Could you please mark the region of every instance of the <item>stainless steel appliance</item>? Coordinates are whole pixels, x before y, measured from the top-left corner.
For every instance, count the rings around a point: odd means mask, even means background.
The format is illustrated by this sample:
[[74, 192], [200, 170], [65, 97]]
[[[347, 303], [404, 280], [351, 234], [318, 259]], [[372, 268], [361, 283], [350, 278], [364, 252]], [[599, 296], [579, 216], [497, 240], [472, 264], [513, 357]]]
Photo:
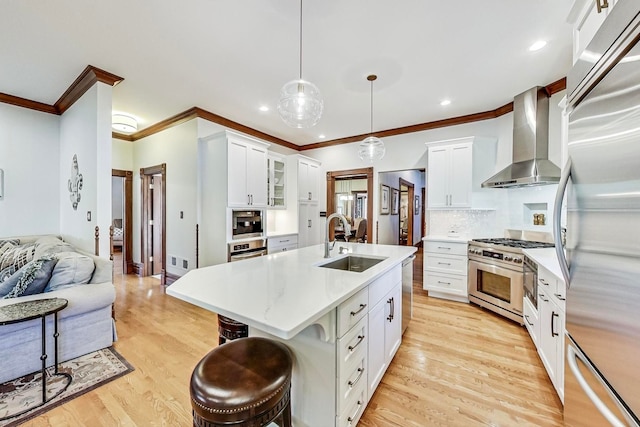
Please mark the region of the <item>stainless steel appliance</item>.
[[415, 254], [410, 256], [402, 262], [402, 333], [404, 334], [412, 317], [413, 293], [413, 266], [415, 258]]
[[264, 212], [261, 210], [232, 210], [232, 239], [243, 239], [253, 237], [264, 237]]
[[233, 242], [228, 244], [228, 261], [231, 262], [267, 255], [267, 239], [256, 239], [240, 242]]
[[524, 268], [523, 284], [524, 296], [526, 298], [531, 302], [534, 308], [538, 308], [537, 304], [538, 300], [538, 284], [537, 273], [538, 267], [537, 263], [525, 255], [523, 258], [524, 260], [523, 264]]
[[493, 239], [474, 239], [468, 243], [468, 293], [469, 301], [495, 312], [523, 325], [523, 293], [524, 271], [522, 249], [529, 248], [554, 247], [553, 243], [507, 238], [497, 238]]
[[559, 242], [561, 234], [561, 213], [566, 188], [566, 255], [558, 243], [556, 250], [568, 290], [566, 298], [565, 424], [571, 426], [640, 426], [640, 279], [640, 43], [640, 0], [619, 0], [611, 11], [585, 52], [569, 73], [567, 79], [568, 109], [568, 161], [559, 184], [554, 213], [554, 234]]

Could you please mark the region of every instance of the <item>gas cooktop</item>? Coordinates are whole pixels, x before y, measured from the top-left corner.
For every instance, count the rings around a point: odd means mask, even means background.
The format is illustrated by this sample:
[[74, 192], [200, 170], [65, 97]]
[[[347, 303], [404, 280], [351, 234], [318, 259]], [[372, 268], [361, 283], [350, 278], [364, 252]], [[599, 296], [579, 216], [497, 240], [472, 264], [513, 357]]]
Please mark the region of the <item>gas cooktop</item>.
[[507, 238], [489, 238], [487, 239], [472, 239], [472, 242], [485, 245], [493, 245], [524, 249], [541, 248], [550, 248], [556, 246], [552, 243], [535, 241], [523, 240]]

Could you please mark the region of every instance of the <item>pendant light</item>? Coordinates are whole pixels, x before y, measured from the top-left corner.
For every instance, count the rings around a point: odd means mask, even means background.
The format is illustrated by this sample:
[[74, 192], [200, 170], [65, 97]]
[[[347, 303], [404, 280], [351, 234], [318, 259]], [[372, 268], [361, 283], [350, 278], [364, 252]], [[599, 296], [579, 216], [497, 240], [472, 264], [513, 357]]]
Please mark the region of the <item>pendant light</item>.
[[302, 79], [302, 0], [300, 0], [300, 35], [299, 44], [300, 48], [299, 57], [299, 79], [290, 81], [283, 86], [280, 92], [280, 97], [278, 102], [277, 109], [282, 119], [288, 126], [296, 128], [308, 128], [314, 126], [319, 122], [323, 111], [323, 100], [317, 86], [312, 83]]
[[[361, 142], [359, 143], [358, 154], [361, 160], [366, 160], [371, 162], [382, 159], [385, 154], [385, 147], [382, 140], [374, 136], [370, 135]], [[373, 82], [377, 79], [377, 75], [368, 75], [367, 80], [372, 84], [370, 89], [371, 93], [370, 97], [371, 101], [370, 133], [373, 133]]]

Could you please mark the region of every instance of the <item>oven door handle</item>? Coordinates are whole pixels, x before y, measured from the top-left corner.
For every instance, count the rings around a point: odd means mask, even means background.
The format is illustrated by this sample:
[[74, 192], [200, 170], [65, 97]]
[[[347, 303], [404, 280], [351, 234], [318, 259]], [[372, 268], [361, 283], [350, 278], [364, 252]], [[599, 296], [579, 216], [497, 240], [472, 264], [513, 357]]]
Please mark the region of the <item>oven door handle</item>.
[[232, 254], [230, 257], [231, 259], [236, 261], [241, 260], [257, 257], [266, 255], [266, 250], [262, 249], [257, 251], [252, 251], [246, 254]]
[[553, 218], [553, 226], [555, 246], [556, 255], [558, 259], [560, 268], [568, 291], [570, 287], [570, 278], [569, 265], [564, 252], [564, 246], [562, 245], [561, 218], [562, 205], [566, 189], [568, 185], [571, 174], [571, 167], [572, 165], [571, 158], [568, 158], [567, 162], [562, 172], [562, 175], [558, 187], [555, 200]]

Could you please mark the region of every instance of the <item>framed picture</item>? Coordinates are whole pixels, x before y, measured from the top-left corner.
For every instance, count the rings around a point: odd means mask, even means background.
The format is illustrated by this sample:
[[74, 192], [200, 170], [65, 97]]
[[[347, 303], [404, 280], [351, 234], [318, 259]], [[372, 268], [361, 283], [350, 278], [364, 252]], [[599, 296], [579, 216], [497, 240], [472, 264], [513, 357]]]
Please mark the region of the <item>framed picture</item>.
[[420, 199], [418, 195], [415, 196], [414, 209], [414, 215], [418, 215], [420, 210]]
[[383, 215], [388, 215], [390, 211], [390, 196], [389, 192], [390, 188], [389, 187], [385, 185], [381, 185], [380, 200], [380, 214]]
[[399, 190], [394, 188], [392, 189], [391, 210], [391, 214], [396, 216], [399, 212]]

